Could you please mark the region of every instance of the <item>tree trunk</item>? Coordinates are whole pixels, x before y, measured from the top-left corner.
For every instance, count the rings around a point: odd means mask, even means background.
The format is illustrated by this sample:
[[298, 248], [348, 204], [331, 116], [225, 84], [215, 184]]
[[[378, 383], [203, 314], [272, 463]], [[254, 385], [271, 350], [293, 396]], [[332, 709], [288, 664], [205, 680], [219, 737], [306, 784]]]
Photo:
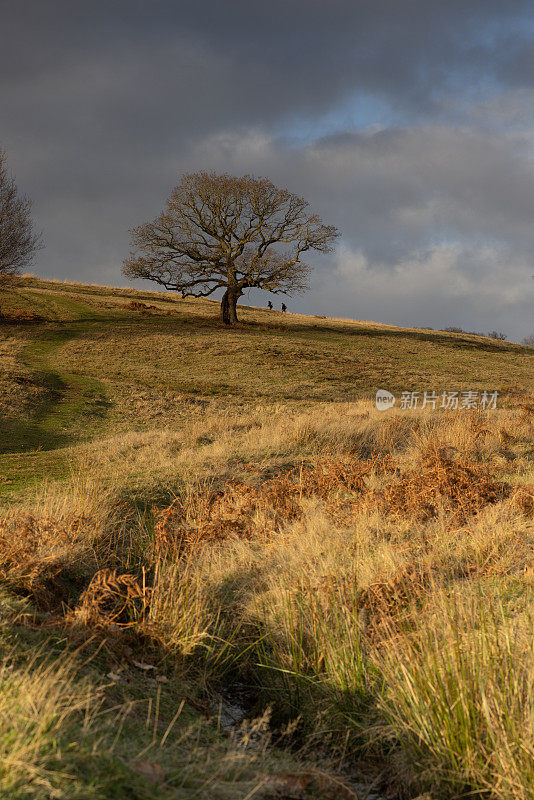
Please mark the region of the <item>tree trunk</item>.
[[227, 288], [221, 301], [221, 308], [220, 317], [222, 322], [227, 325], [232, 325], [238, 322], [237, 313], [237, 302], [242, 293], [232, 289]]

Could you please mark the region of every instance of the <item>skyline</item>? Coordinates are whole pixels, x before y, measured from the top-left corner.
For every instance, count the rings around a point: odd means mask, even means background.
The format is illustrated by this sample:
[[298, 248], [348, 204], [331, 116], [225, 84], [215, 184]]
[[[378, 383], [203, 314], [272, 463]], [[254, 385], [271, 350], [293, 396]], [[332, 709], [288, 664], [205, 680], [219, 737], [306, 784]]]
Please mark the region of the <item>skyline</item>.
[[[310, 292], [288, 302], [289, 310], [420, 327], [460, 326], [469, 330], [502, 330], [514, 341], [532, 333], [534, 227], [534, 12], [529, 2], [331, 2], [273, 2], [267, 6], [238, 2], [75, 2], [53, 1], [46, 4], [25, 1], [5, 11], [0, 50], [0, 140], [19, 188], [33, 200], [34, 225], [43, 232], [45, 249], [39, 252], [31, 270], [44, 277], [126, 286], [120, 265], [129, 252], [129, 229], [156, 216], [182, 173], [201, 170], [260, 175], [306, 198], [326, 222], [337, 226], [343, 235], [334, 254], [309, 260], [315, 267]], [[251, 293], [250, 303], [266, 305], [270, 295]]]

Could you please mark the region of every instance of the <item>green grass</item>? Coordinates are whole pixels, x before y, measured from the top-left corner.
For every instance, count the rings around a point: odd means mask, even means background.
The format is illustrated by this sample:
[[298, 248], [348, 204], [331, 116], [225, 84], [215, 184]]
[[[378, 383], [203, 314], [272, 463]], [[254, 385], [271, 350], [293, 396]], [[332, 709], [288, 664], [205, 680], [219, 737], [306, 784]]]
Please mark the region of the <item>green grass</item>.
[[[0, 494], [6, 496], [40, 482], [49, 474], [55, 477], [67, 474], [69, 446], [121, 430], [149, 428], [154, 425], [180, 426], [195, 400], [218, 403], [226, 407], [255, 402], [274, 404], [283, 401], [299, 408], [327, 401], [354, 401], [359, 398], [372, 398], [379, 387], [399, 395], [402, 391], [499, 390], [501, 405], [515, 402], [532, 382], [534, 350], [478, 337], [396, 328], [375, 324], [320, 319], [295, 315], [281, 315], [246, 307], [241, 311], [243, 323], [238, 329], [226, 329], [217, 322], [217, 305], [208, 301], [181, 301], [171, 295], [26, 279], [26, 285], [5, 294], [1, 304], [5, 314], [31, 310], [51, 321], [26, 327], [4, 326], [5, 334], [27, 341], [19, 357], [35, 385], [43, 390], [40, 400], [25, 417], [6, 418], [0, 432]], [[124, 308], [133, 298], [157, 307], [148, 315]]]
[[[0, 633], [0, 788], [2, 797], [12, 800], [53, 798], [147, 800], [156, 796], [168, 800], [193, 800], [200, 797], [229, 798], [243, 797], [257, 785], [257, 768], [285, 767], [283, 756], [240, 753], [212, 722], [208, 722], [194, 707], [195, 686], [168, 671], [160, 661], [152, 659], [159, 669], [147, 672], [135, 666], [131, 658], [100, 641], [99, 646], [87, 644], [76, 652], [60, 632], [50, 634], [39, 630], [38, 617], [28, 603], [0, 593], [1, 620]], [[34, 619], [35, 624], [16, 622], [12, 620]], [[213, 762], [220, 764], [216, 772], [210, 767]]]
[[69, 475], [72, 458], [69, 450], [58, 449], [50, 451], [40, 450], [29, 453], [14, 453], [0, 454], [0, 499], [4, 502], [12, 501], [22, 496], [34, 487], [41, 486], [50, 481], [66, 479]]
[[[39, 369], [40, 347], [47, 362], [53, 348], [54, 371], [89, 379], [112, 381], [197, 394], [305, 401], [348, 400], [371, 395], [380, 387], [396, 392], [434, 390], [500, 390], [504, 404], [531, 384], [534, 350], [481, 337], [399, 328], [369, 323], [317, 319], [298, 315], [283, 315], [245, 307], [242, 311], [243, 326], [227, 330], [216, 321], [217, 306], [208, 301], [181, 301], [160, 293], [138, 292], [34, 281], [35, 286], [14, 291], [2, 302], [7, 313], [22, 298], [27, 309], [52, 316], [64, 310], [63, 319], [92, 320], [86, 325], [74, 325], [45, 335], [42, 345], [34, 343], [32, 367]], [[135, 297], [158, 307], [150, 316], [125, 310], [126, 301]], [[37, 328], [33, 336], [42, 338]]]
[[63, 371], [58, 364], [56, 352], [74, 338], [84, 334], [83, 325], [71, 324], [57, 328], [47, 327], [32, 336], [20, 354], [20, 363], [30, 374], [32, 383], [43, 391], [38, 402], [33, 405], [30, 415], [24, 418], [16, 417], [4, 418], [0, 434], [0, 459], [1, 471], [0, 494], [11, 494], [47, 479], [55, 479], [67, 475], [68, 455], [66, 448], [77, 442], [94, 438], [102, 428], [109, 406], [106, 390], [101, 382], [89, 376], [80, 376]]
[[[327, 401], [354, 401], [359, 398], [372, 398], [379, 387], [399, 395], [401, 391], [499, 390], [501, 405], [515, 402], [532, 382], [534, 351], [519, 346], [477, 337], [291, 315], [282, 315], [248, 307], [242, 308], [243, 325], [232, 330], [218, 324], [216, 304], [208, 301], [183, 301], [167, 294], [26, 279], [17, 289], [4, 293], [1, 306], [6, 314], [30, 310], [50, 321], [28, 326], [0, 326], [0, 333], [26, 341], [18, 359], [42, 393], [27, 416], [6, 417], [0, 433], [0, 493], [8, 495], [42, 481], [49, 474], [55, 477], [66, 474], [69, 446], [120, 430], [143, 429], [158, 424], [180, 426], [196, 400], [236, 406], [253, 402], [272, 404], [283, 401], [299, 408]], [[148, 315], [126, 309], [125, 305], [133, 299], [155, 306]]]
[[105, 389], [101, 382], [89, 375], [82, 376], [62, 370], [58, 353], [73, 340], [84, 335], [86, 326], [71, 324], [58, 329], [51, 329], [33, 339], [22, 352], [21, 359], [25, 366], [31, 371], [35, 381], [50, 390], [51, 396], [42, 407], [35, 410], [34, 418], [43, 441], [34, 438], [32, 444], [54, 450], [52, 440], [44, 444], [47, 436], [58, 436], [60, 446], [84, 436], [91, 437], [106, 414], [108, 405]]
[[128, 381], [141, 386], [165, 387], [188, 393], [231, 395], [252, 399], [256, 397], [275, 400], [321, 401], [352, 400], [372, 396], [378, 388], [386, 388], [398, 394], [402, 391], [500, 390], [502, 403], [509, 401], [511, 394], [528, 386], [532, 365], [532, 354], [519, 348], [478, 344], [437, 336], [419, 341], [416, 333], [392, 334], [386, 330], [378, 333], [370, 329], [327, 331], [302, 328], [287, 331], [253, 324], [244, 329], [228, 330], [206, 324], [203, 329], [186, 320], [161, 320], [155, 319], [98, 325], [57, 354], [60, 363], [83, 374], [95, 374], [114, 381]]
[[[368, 772], [384, 768], [410, 798], [429, 788], [434, 800], [473, 795], [509, 800], [514, 793], [503, 776], [512, 771], [520, 800], [532, 800], [531, 733], [520, 730], [531, 713], [531, 638], [522, 627], [523, 646], [500, 652], [494, 643], [531, 601], [524, 579], [533, 544], [530, 517], [507, 500], [460, 525], [444, 507], [428, 524], [359, 506], [359, 491], [345, 492], [342, 477], [329, 493], [298, 498], [302, 511], [285, 519], [282, 489], [249, 514], [253, 538], [241, 534], [241, 509], [250, 495], [238, 484], [236, 501], [227, 480], [254, 486], [328, 458], [351, 462], [378, 452], [395, 460], [397, 470], [421, 469], [431, 444], [488, 467], [499, 481], [529, 483], [532, 479], [532, 426], [520, 407], [531, 401], [534, 350], [481, 337], [241, 308], [241, 325], [229, 330], [218, 323], [216, 303], [160, 293], [27, 279], [0, 299], [2, 313], [35, 312], [42, 320], [25, 326], [0, 322], [0, 382], [5, 410], [0, 437], [0, 584], [0, 680], [6, 701], [0, 701], [0, 755], [14, 759], [10, 774], [0, 768], [0, 793], [7, 798], [220, 798], [224, 800], [286, 796], [269, 775], [315, 775], [303, 797], [338, 797], [324, 775], [358, 771], [353, 759], [365, 758]], [[83, 591], [102, 567], [130, 574], [151, 587], [150, 625], [129, 629], [86, 625], [78, 614]], [[372, 407], [377, 388], [393, 391], [498, 390], [500, 411], [484, 415], [402, 412], [381, 415]], [[235, 679], [249, 687], [251, 712], [260, 716], [271, 702], [273, 730], [295, 730], [275, 748], [263, 721], [250, 749], [228, 737], [202, 709]], [[227, 541], [197, 550], [191, 560], [156, 555], [158, 512], [173, 500], [183, 502], [184, 517], [168, 524], [179, 538], [207, 521], [223, 493], [222, 510], [213, 530], [234, 531]], [[505, 622], [474, 640], [485, 618], [465, 611], [459, 626], [451, 623], [448, 591], [470, 598], [483, 586]], [[359, 592], [370, 589], [370, 605], [383, 599], [403, 615], [404, 628], [368, 630]], [[418, 597], [415, 618], [395, 581], [405, 568]], [[416, 578], [428, 569], [440, 585], [421, 594]], [[154, 306], [143, 313], [127, 307], [132, 300]], [[373, 474], [373, 489], [380, 490], [387, 478]]]

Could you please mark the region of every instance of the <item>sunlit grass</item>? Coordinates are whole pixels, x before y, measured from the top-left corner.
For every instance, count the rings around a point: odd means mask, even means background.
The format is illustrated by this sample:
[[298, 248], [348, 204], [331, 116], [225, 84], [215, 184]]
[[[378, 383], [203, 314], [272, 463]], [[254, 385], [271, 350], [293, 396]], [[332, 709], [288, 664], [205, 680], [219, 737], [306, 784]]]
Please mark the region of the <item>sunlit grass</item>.
[[[428, 789], [436, 799], [478, 795], [499, 800], [534, 797], [532, 588], [534, 582], [532, 354], [513, 345], [468, 336], [396, 329], [390, 326], [243, 310], [243, 326], [227, 332], [217, 324], [214, 305], [144, 292], [29, 280], [11, 300], [40, 310], [50, 322], [29, 327], [3, 326], [0, 341], [6, 452], [1, 456], [3, 498], [0, 516], [1, 652], [9, 654], [1, 669], [4, 770], [0, 782], [5, 797], [221, 797], [230, 800], [304, 788], [311, 797], [324, 797], [363, 759], [411, 797]], [[376, 389], [500, 388], [505, 394], [497, 411], [377, 411], [371, 398]], [[226, 735], [214, 710], [235, 687], [247, 697], [248, 713], [260, 721]], [[146, 313], [126, 309], [132, 298], [157, 307]], [[95, 407], [96, 386], [106, 399], [105, 408]]]

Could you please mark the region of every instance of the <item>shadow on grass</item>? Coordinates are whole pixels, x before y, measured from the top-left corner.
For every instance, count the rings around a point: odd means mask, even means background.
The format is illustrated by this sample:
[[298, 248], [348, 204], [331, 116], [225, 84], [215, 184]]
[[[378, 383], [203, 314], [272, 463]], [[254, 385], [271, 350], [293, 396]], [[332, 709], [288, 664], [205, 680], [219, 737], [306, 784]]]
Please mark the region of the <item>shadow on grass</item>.
[[39, 450], [52, 450], [65, 446], [71, 442], [71, 435], [66, 432], [47, 430], [34, 421], [29, 422], [11, 419], [3, 419], [0, 431], [0, 454], [17, 453]]
[[4, 418], [0, 427], [0, 454], [17, 453], [39, 450], [52, 450], [66, 446], [81, 438], [88, 438], [83, 436], [83, 426], [91, 421], [99, 421], [104, 418], [111, 404], [106, 398], [102, 385], [96, 380], [58, 372], [50, 366], [55, 350], [83, 333], [84, 327], [49, 328], [32, 340], [23, 353], [23, 362], [32, 371], [31, 382], [43, 390], [41, 399], [33, 405], [30, 420]]
[[[337, 325], [315, 323], [312, 316], [309, 323], [293, 323], [286, 317], [282, 319], [269, 319], [266, 311], [266, 320], [242, 320], [235, 326], [225, 326], [216, 315], [199, 316], [180, 309], [175, 317], [166, 317], [158, 314], [133, 316], [132, 314], [122, 317], [118, 314], [106, 320], [102, 317], [91, 321], [110, 322], [117, 326], [113, 334], [121, 333], [128, 336], [132, 323], [158, 326], [171, 332], [179, 328], [193, 331], [204, 328], [226, 331], [230, 334], [251, 332], [256, 333], [288, 333], [318, 336], [322, 334], [377, 339], [399, 339], [424, 342], [456, 349], [473, 350], [495, 353], [509, 353], [530, 354], [528, 350], [513, 343], [487, 339], [476, 339], [470, 336], [455, 335], [447, 332], [387, 328], [377, 329], [355, 321]], [[262, 310], [242, 305], [241, 310], [261, 314]]]

